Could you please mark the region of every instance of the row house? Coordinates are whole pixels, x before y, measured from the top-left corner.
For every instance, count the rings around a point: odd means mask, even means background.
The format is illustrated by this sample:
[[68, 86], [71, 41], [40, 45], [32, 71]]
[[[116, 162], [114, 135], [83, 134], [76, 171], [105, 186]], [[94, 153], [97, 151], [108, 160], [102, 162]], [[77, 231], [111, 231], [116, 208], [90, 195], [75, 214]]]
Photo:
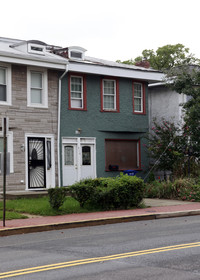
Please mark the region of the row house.
[[[42, 42], [38, 41], [27, 41], [3, 38], [0, 38], [0, 119], [7, 117], [9, 126], [7, 134], [7, 151], [10, 155], [10, 174], [7, 178], [7, 190], [23, 190], [44, 189], [54, 187], [58, 184], [58, 159], [57, 150], [58, 128], [58, 102], [59, 78], [66, 67], [66, 60], [51, 53], [52, 46], [49, 46]], [[3, 152], [3, 135], [1, 129], [0, 136], [0, 152]], [[2, 176], [0, 176], [0, 190], [2, 187]], [[0, 120], [0, 127], [2, 122]]]
[[[144, 137], [149, 128], [148, 105], [148, 84], [161, 81], [163, 76], [160, 72], [150, 69], [107, 61], [86, 56], [86, 50], [80, 47], [72, 47], [62, 48], [46, 44], [39, 41], [28, 41], [0, 38], [0, 118], [7, 117], [9, 121], [9, 128], [7, 134], [7, 150], [10, 154], [10, 174], [7, 178], [7, 190], [41, 190], [59, 186], [66, 186], [85, 178], [92, 178], [106, 176], [115, 176], [125, 170], [137, 170], [139, 176], [143, 176], [149, 166], [148, 157], [143, 146], [146, 142]], [[3, 135], [1, 130], [0, 141], [0, 152], [3, 152]]]
[[78, 46], [55, 50], [55, 54], [65, 57], [68, 61], [68, 66], [62, 78], [61, 87], [61, 97], [59, 105], [60, 117], [59, 123], [60, 131], [60, 149], [59, 153], [60, 157], [60, 184], [64, 186], [73, 184], [75, 182], [89, 177], [93, 178], [98, 177], [116, 176], [126, 170], [136, 170], [138, 176], [143, 177], [149, 166], [149, 161], [144, 147], [146, 143], [145, 135], [148, 131], [149, 126], [148, 89], [148, 84], [153, 82], [162, 80], [164, 74], [149, 68], [139, 67], [132, 65], [126, 65], [86, 56], [86, 50]]

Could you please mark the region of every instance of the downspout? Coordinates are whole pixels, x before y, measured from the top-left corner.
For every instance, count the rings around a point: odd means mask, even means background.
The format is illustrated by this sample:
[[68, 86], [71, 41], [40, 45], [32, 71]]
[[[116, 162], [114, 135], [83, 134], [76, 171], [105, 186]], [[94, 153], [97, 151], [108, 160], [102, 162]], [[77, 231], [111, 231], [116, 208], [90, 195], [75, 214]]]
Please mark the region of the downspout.
[[60, 76], [59, 81], [59, 88], [58, 105], [58, 130], [57, 143], [58, 159], [58, 185], [60, 188], [61, 184], [61, 179], [60, 162], [60, 121], [61, 105], [61, 84], [63, 77], [67, 74], [69, 66], [69, 62], [68, 64], [67, 62], [65, 72]]

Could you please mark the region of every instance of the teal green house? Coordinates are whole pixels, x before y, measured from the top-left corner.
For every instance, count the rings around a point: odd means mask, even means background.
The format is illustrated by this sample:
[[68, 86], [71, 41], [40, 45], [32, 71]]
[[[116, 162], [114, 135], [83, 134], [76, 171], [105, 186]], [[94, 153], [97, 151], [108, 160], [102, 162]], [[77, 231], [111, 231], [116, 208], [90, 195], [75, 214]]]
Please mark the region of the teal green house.
[[56, 50], [56, 54], [60, 55], [66, 58], [68, 62], [66, 70], [59, 79], [60, 86], [58, 116], [59, 114], [59, 132], [58, 136], [59, 144], [58, 151], [59, 155], [60, 185], [66, 186], [85, 178], [116, 176], [121, 172], [128, 170], [137, 170], [137, 176], [143, 177], [148, 168], [148, 157], [145, 151], [145, 145], [146, 141], [144, 137], [149, 128], [148, 107], [148, 83], [162, 80], [162, 73], [149, 68], [126, 65], [85, 56], [85, 49], [78, 47], [70, 47]]

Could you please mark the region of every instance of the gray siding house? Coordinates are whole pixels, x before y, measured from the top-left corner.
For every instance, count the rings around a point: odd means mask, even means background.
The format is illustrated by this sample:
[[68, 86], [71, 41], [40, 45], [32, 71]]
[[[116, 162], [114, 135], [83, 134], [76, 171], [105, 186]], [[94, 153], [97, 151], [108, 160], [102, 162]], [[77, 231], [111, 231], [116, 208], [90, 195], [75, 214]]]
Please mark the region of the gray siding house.
[[155, 83], [149, 84], [148, 89], [149, 87], [149, 96], [148, 100], [149, 104], [148, 103], [149, 109], [149, 124], [150, 130], [153, 125], [153, 120], [155, 119], [160, 120], [164, 119], [179, 124], [183, 122], [183, 110], [181, 104], [185, 103], [188, 99], [187, 95], [183, 94], [180, 94], [175, 91], [171, 90], [165, 83], [161, 82], [159, 83]]

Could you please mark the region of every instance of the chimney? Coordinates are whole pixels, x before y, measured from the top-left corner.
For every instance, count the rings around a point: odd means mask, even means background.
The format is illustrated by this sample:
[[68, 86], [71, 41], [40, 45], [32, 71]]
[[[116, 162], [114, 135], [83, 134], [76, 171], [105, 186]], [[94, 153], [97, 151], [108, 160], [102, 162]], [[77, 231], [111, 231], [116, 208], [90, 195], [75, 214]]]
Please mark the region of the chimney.
[[150, 68], [150, 64], [148, 60], [146, 60], [148, 59], [144, 57], [142, 60], [143, 61], [136, 62], [136, 64], [134, 65], [145, 68]]

